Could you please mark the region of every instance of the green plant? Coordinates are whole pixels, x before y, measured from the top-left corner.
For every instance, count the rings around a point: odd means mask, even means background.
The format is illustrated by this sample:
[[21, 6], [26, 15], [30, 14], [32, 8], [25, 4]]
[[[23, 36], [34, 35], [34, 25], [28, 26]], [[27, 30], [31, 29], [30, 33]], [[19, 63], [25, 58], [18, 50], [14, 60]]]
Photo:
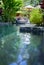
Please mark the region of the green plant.
[[40, 9], [33, 9], [30, 13], [30, 22], [36, 24], [41, 24], [42, 22], [43, 16], [42, 18], [42, 13]]
[[4, 2], [0, 1], [0, 8], [3, 8], [3, 3]]
[[44, 27], [44, 9], [42, 13], [43, 17], [43, 23], [42, 23]]
[[23, 1], [21, 0], [2, 0], [4, 5], [3, 14], [3, 19], [5, 22], [8, 21], [13, 21], [14, 18], [17, 11], [20, 10], [21, 5], [22, 7]]

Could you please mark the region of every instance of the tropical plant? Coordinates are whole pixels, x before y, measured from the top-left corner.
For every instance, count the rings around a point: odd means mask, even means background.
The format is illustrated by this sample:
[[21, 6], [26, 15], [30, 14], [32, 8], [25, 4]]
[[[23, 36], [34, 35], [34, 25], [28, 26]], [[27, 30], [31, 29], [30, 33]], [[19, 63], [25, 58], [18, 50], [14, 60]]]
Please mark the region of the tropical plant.
[[0, 2], [0, 8], [4, 7], [3, 6], [3, 2], [1, 0]]
[[22, 6], [23, 2], [22, 0], [2, 0], [4, 5], [3, 14], [3, 19], [5, 22], [8, 21], [12, 21], [16, 13], [20, 8]]
[[30, 13], [30, 22], [36, 24], [41, 24], [42, 23], [42, 19], [43, 19], [41, 11], [38, 9], [33, 9]]

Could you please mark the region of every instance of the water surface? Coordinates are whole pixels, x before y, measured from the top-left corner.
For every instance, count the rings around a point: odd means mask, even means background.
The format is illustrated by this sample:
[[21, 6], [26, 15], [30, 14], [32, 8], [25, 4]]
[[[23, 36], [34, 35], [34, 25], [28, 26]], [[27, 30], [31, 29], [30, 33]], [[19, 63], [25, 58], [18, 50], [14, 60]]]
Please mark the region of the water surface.
[[40, 47], [42, 39], [42, 36], [40, 35], [34, 35], [30, 33], [20, 33], [19, 30], [19, 26], [13, 25], [2, 25], [4, 26], [0, 26], [0, 65], [41, 65], [41, 62], [39, 61], [40, 51], [39, 47]]

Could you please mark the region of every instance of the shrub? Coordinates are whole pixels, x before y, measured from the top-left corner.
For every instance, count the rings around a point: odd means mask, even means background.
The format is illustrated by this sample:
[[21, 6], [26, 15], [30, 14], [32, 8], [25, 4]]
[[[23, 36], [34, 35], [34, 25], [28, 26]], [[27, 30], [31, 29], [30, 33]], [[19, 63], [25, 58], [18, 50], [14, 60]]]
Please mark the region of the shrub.
[[42, 25], [44, 26], [44, 11], [42, 12], [43, 16], [43, 21]]
[[42, 13], [40, 9], [33, 9], [30, 13], [30, 22], [36, 24], [41, 24], [42, 22]]

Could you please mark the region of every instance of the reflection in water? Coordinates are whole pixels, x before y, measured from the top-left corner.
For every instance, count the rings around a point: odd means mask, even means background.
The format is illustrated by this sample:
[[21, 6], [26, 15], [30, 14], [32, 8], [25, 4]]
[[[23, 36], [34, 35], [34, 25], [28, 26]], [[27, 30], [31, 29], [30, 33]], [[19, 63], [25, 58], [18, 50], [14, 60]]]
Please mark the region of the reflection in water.
[[9, 65], [27, 65], [26, 61], [22, 61], [20, 64], [16, 63], [14, 63], [14, 62]]
[[21, 65], [27, 65], [26, 61], [24, 61], [19, 64]]
[[[24, 34], [21, 39], [22, 39], [23, 43], [28, 45], [29, 43], [30, 45], [30, 38], [31, 38], [30, 34]], [[22, 35], [22, 34], [21, 33], [21, 35]]]
[[17, 63], [12, 63], [9, 65], [17, 65]]
[[[21, 33], [19, 32], [19, 27], [14, 25], [13, 26], [0, 26], [0, 65], [37, 65], [41, 63], [38, 63], [38, 58], [39, 58], [40, 51], [39, 50], [38, 47], [40, 44], [41, 43], [41, 36], [33, 35], [29, 33]], [[37, 63], [38, 63], [38, 64]]]

